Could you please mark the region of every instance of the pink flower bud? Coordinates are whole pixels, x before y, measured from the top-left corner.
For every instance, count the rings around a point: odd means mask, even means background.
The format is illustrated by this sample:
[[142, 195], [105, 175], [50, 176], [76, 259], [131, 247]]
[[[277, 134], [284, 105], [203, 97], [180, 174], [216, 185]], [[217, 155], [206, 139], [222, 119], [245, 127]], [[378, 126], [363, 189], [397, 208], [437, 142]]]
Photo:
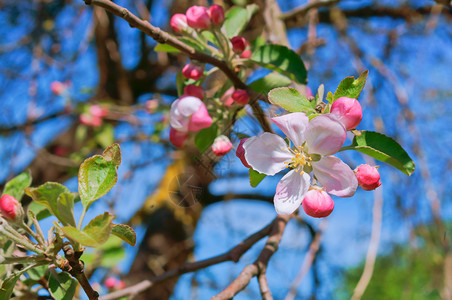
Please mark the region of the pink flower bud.
[[99, 118], [101, 117], [91, 115], [91, 114], [84, 113], [80, 115], [79, 119], [81, 123], [88, 126], [92, 126], [97, 127], [102, 125], [102, 118]]
[[241, 161], [243, 165], [247, 168], [251, 168], [251, 167], [248, 163], [245, 158], [245, 150], [243, 147], [244, 142], [249, 138], [244, 138], [243, 140], [242, 138], [238, 146], [236, 151], [236, 155]]
[[306, 214], [313, 217], [318, 218], [326, 217], [331, 214], [334, 208], [334, 202], [327, 192], [320, 190], [314, 190], [307, 191], [307, 193], [302, 203], [303, 208]]
[[114, 289], [118, 283], [120, 281], [115, 277], [108, 277], [105, 281], [104, 283], [106, 288], [109, 289]]
[[173, 15], [170, 22], [170, 26], [171, 26], [174, 32], [181, 33], [187, 31], [189, 28], [187, 22], [187, 17], [183, 14], [177, 14]]
[[171, 127], [170, 130], [169, 139], [171, 143], [175, 146], [179, 148], [183, 147], [184, 144], [188, 137], [188, 133], [186, 132], [180, 131], [175, 129]]
[[381, 185], [380, 179], [380, 175], [376, 167], [371, 166], [367, 164], [363, 164], [359, 166], [354, 170], [358, 181], [358, 185], [362, 188], [367, 191], [370, 191], [375, 189]]
[[340, 97], [332, 104], [330, 112], [338, 117], [339, 121], [343, 123], [347, 130], [353, 129], [358, 126], [362, 119], [362, 109], [360, 103], [356, 99], [345, 97]]
[[108, 110], [104, 108], [102, 108], [98, 105], [91, 105], [89, 109], [90, 112], [93, 117], [97, 117], [100, 118], [106, 116], [108, 114]]
[[234, 92], [232, 95], [233, 100], [237, 103], [241, 105], [245, 105], [248, 104], [249, 100], [249, 96], [247, 92], [244, 90], [239, 89], [235, 91]]
[[207, 128], [212, 124], [212, 120], [208, 113], [207, 109], [204, 103], [198, 98], [191, 96], [185, 96], [173, 102], [170, 112], [170, 123], [173, 128], [180, 131], [198, 131], [202, 129]]
[[12, 196], [5, 194], [0, 199], [0, 211], [4, 218], [10, 220], [15, 220], [19, 217], [21, 219], [23, 215], [23, 211], [18, 201]]
[[213, 144], [212, 145], [212, 149], [213, 153], [217, 156], [223, 156], [229, 152], [232, 148], [233, 146], [228, 137], [224, 135], [220, 135], [215, 139]]
[[220, 27], [221, 27], [225, 19], [224, 10], [221, 6], [217, 5], [213, 5], [208, 9], [208, 13], [210, 17], [210, 20], [213, 26]]
[[57, 95], [61, 95], [65, 90], [66, 89], [66, 85], [63, 83], [58, 81], [54, 81], [50, 84], [50, 88], [53, 93]]
[[211, 24], [211, 20], [208, 11], [206, 7], [198, 6], [191, 6], [186, 12], [186, 16], [188, 25], [193, 28], [196, 29], [207, 29], [209, 28]]
[[199, 80], [203, 75], [204, 68], [203, 67], [199, 65], [194, 63], [190, 63], [190, 64], [185, 65], [182, 71], [183, 76], [188, 79]]
[[252, 54], [250, 49], [245, 49], [241, 55], [239, 56], [242, 58], [247, 59], [245, 58], [250, 58]]
[[146, 101], [145, 106], [147, 111], [151, 113], [154, 113], [157, 109], [159, 105], [159, 103], [157, 99], [154, 99]]
[[242, 54], [247, 46], [247, 42], [246, 39], [240, 36], [236, 36], [231, 39], [232, 46], [234, 53], [238, 54]]
[[233, 104], [234, 100], [232, 99], [232, 95], [235, 89], [233, 88], [235, 87], [231, 87], [224, 93], [220, 100], [225, 106], [229, 107]]
[[184, 87], [184, 95], [188, 96], [192, 96], [198, 98], [202, 100], [204, 91], [202, 87], [200, 86], [192, 85], [188, 85]]

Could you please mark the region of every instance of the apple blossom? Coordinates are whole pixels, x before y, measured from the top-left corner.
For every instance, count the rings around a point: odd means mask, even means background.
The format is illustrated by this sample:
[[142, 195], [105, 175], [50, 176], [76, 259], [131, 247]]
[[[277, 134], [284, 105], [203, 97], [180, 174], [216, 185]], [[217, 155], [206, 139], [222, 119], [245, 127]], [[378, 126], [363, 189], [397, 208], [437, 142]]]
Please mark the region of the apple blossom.
[[157, 99], [153, 99], [146, 101], [145, 106], [147, 111], [151, 113], [154, 113], [157, 109], [159, 105], [159, 103]]
[[243, 53], [247, 45], [247, 43], [246, 39], [240, 36], [236, 36], [231, 39], [232, 47], [234, 53], [239, 54]]
[[187, 31], [188, 31], [189, 27], [187, 23], [187, 19], [185, 15], [183, 14], [176, 14], [171, 17], [170, 25], [175, 32], [180, 33]]
[[203, 76], [204, 68], [200, 65], [195, 63], [192, 63], [185, 65], [182, 71], [183, 76], [188, 79], [198, 80]]
[[278, 214], [291, 214], [299, 207], [309, 189], [311, 177], [309, 173], [313, 171], [314, 176], [327, 192], [336, 196], [347, 197], [354, 195], [358, 184], [356, 177], [350, 167], [338, 158], [333, 156], [342, 146], [346, 137], [346, 131], [344, 125], [332, 114], [319, 115], [310, 121], [304, 113], [298, 112], [272, 118], [273, 122], [283, 131], [294, 144], [293, 148], [288, 147], [286, 141], [278, 135], [266, 132], [245, 141], [243, 145], [246, 161], [254, 170], [267, 175], [274, 175], [286, 168], [292, 169], [280, 180], [277, 186], [274, 201], [275, 208]]
[[212, 145], [212, 149], [213, 153], [217, 156], [223, 156], [229, 152], [232, 148], [233, 146], [228, 137], [224, 135], [219, 135], [214, 141]]
[[67, 88], [65, 84], [61, 82], [57, 81], [53, 81], [54, 82], [51, 82], [50, 87], [51, 91], [55, 94], [58, 95], [64, 94], [63, 93], [66, 89]]
[[245, 139], [241, 139], [241, 140], [238, 146], [237, 145], [236, 155], [241, 161], [244, 166], [248, 168], [252, 168], [251, 167], [248, 163], [245, 158], [245, 150], [243, 147], [244, 142], [249, 138], [243, 138]]
[[184, 87], [184, 95], [189, 96], [193, 96], [202, 100], [204, 91], [202, 87], [190, 84]]
[[218, 5], [213, 5], [208, 9], [208, 13], [210, 17], [210, 20], [213, 26], [220, 27], [222, 26], [225, 18], [224, 11], [223, 7], [222, 7]]
[[381, 185], [380, 179], [380, 175], [376, 167], [371, 166], [367, 164], [362, 164], [355, 169], [355, 173], [360, 187], [367, 191], [370, 191], [375, 189]]
[[188, 138], [188, 132], [182, 131], [177, 130], [171, 127], [170, 129], [169, 138], [170, 142], [175, 146], [179, 148], [183, 147], [183, 146], [185, 142]]
[[327, 192], [321, 190], [314, 189], [307, 192], [302, 202], [302, 206], [306, 214], [312, 217], [321, 218], [326, 217], [331, 214], [334, 208], [334, 202]]
[[247, 59], [245, 58], [250, 58], [252, 54], [251, 50], [249, 49], [245, 49], [241, 55], [239, 56], [242, 58]]
[[101, 125], [102, 125], [102, 118], [97, 116], [93, 116], [93, 115], [88, 113], [84, 113], [80, 115], [79, 119], [81, 123], [88, 126], [92, 126], [97, 127]]
[[237, 103], [240, 105], [244, 105], [248, 104], [249, 100], [249, 96], [247, 92], [244, 90], [238, 89], [232, 93], [232, 99]]
[[209, 28], [211, 24], [211, 20], [207, 8], [202, 6], [191, 6], [186, 12], [186, 16], [188, 25], [193, 28], [196, 29], [207, 29]]
[[234, 92], [235, 91], [234, 87], [231, 87], [224, 93], [220, 100], [225, 106], [229, 107], [233, 104], [234, 100], [232, 97], [232, 95]]
[[23, 218], [23, 210], [20, 204], [13, 196], [6, 194], [4, 194], [0, 199], [0, 210], [1, 214], [5, 219], [14, 221]]
[[102, 108], [98, 105], [91, 105], [89, 109], [91, 115], [95, 117], [99, 117], [100, 118], [106, 116], [108, 114], [108, 110], [104, 108]]
[[353, 129], [358, 126], [362, 119], [362, 109], [360, 103], [356, 99], [352, 98], [344, 97], [339, 97], [332, 105], [330, 111], [332, 114], [336, 115], [339, 120], [343, 123], [347, 130]]
[[191, 96], [185, 96], [187, 97], [182, 97], [173, 102], [170, 112], [170, 123], [173, 128], [179, 131], [187, 132], [188, 131], [198, 131], [204, 128], [208, 128], [212, 124], [212, 120], [208, 113], [207, 109], [204, 103], [198, 98]]

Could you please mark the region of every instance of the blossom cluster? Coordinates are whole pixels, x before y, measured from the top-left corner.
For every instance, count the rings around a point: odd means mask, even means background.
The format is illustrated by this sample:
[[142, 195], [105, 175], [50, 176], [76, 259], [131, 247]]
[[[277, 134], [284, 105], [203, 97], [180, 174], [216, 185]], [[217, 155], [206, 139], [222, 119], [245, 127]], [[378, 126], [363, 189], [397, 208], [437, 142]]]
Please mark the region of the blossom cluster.
[[380, 177], [376, 168], [368, 165], [361, 165], [354, 171], [341, 160], [333, 155], [339, 151], [346, 139], [346, 132], [355, 128], [360, 122], [362, 118], [362, 108], [356, 99], [341, 97], [332, 104], [330, 112], [314, 117], [311, 121], [303, 112], [296, 112], [272, 118], [272, 120], [290, 140], [294, 146], [288, 146], [285, 140], [278, 135], [266, 132], [254, 137], [242, 140], [238, 146], [236, 154], [245, 166], [267, 175], [273, 175], [285, 169], [291, 170], [283, 176], [276, 188], [274, 199], [275, 208], [278, 214], [292, 214], [301, 204], [307, 214], [314, 217], [326, 217], [334, 210], [334, 203], [329, 194], [341, 197], [352, 197], [359, 186], [366, 190], [372, 190], [381, 185], [379, 181]]

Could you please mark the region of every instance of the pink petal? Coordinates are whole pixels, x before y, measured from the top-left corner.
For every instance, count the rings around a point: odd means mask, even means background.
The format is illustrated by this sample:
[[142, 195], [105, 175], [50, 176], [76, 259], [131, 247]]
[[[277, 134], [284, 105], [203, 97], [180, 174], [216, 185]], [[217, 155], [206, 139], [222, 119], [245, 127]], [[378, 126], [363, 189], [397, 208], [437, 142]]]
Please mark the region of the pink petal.
[[309, 120], [305, 114], [300, 112], [295, 112], [297, 113], [292, 113], [272, 118], [272, 120], [289, 138], [297, 147], [302, 145], [305, 141], [305, 133], [307, 126], [308, 128]]
[[309, 188], [310, 184], [310, 176], [306, 173], [300, 174], [292, 170], [285, 175], [280, 181], [277, 186], [276, 191], [274, 198], [274, 203], [276, 212], [281, 215], [290, 214], [294, 212], [301, 204]]
[[208, 113], [207, 109], [204, 103], [201, 103], [201, 104], [198, 109], [192, 116], [189, 123], [188, 130], [191, 131], [198, 131], [202, 129], [210, 127], [212, 123], [212, 119]]
[[181, 148], [184, 144], [188, 137], [188, 133], [177, 130], [173, 128], [170, 128], [170, 132], [169, 137], [170, 142], [175, 146], [179, 148]]
[[346, 138], [346, 130], [343, 124], [332, 114], [325, 114], [314, 118], [309, 123], [306, 133], [306, 140], [309, 153], [314, 153], [324, 155], [331, 155], [337, 152], [343, 144]]
[[287, 149], [287, 145], [283, 138], [275, 134], [264, 132], [257, 136], [247, 139], [243, 145], [245, 152], [245, 158], [249, 165], [251, 165], [254, 170], [267, 175], [273, 175], [286, 168], [287, 164], [283, 163], [290, 161], [293, 156], [293, 154], [287, 151], [283, 151], [283, 147]]
[[344, 197], [349, 197], [353, 196], [356, 190], [358, 183], [355, 175], [352, 169], [338, 158], [333, 156], [327, 156], [316, 162], [312, 162], [314, 174], [320, 183], [326, 190], [329, 193], [337, 196]]

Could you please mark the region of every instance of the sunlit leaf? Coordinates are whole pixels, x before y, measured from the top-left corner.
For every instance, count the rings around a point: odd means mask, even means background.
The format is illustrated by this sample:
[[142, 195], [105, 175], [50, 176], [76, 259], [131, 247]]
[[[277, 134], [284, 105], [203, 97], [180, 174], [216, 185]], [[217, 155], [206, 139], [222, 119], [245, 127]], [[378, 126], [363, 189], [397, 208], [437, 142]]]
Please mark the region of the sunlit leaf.
[[72, 300], [76, 291], [76, 288], [78, 284], [77, 280], [72, 277], [72, 276], [65, 272], [59, 273], [51, 273], [48, 284], [49, 286], [49, 291], [51, 295], [52, 295], [54, 299], [65, 300]]
[[9, 181], [5, 184], [5, 187], [2, 193], [2, 196], [6, 194], [12, 196], [19, 201], [21, 201], [21, 199], [24, 193], [24, 189], [30, 186], [32, 180], [31, 175], [29, 171], [20, 174]]
[[314, 112], [314, 110], [309, 100], [294, 88], [283, 87], [281, 88], [277, 88], [270, 91], [268, 95], [269, 101], [273, 104], [278, 105], [290, 112], [303, 112], [307, 113]]
[[116, 235], [117, 236], [132, 246], [134, 246], [136, 242], [136, 234], [132, 227], [122, 224], [114, 224], [112, 230], [112, 234]]
[[255, 91], [262, 94], [266, 95], [267, 94], [273, 89], [280, 87], [286, 87], [290, 85], [291, 81], [288, 77], [281, 75], [277, 73], [271, 73], [267, 75], [266, 76], [256, 80], [249, 84], [249, 87]]
[[368, 70], [365, 70], [355, 81], [354, 77], [348, 77], [343, 80], [342, 80], [334, 94], [333, 101], [333, 102], [339, 98], [341, 97], [345, 97], [358, 99], [359, 96], [361, 92], [365, 85], [368, 74]]
[[260, 173], [251, 168], [249, 168], [249, 172], [250, 184], [252, 187], [257, 187], [257, 186], [267, 175]]

